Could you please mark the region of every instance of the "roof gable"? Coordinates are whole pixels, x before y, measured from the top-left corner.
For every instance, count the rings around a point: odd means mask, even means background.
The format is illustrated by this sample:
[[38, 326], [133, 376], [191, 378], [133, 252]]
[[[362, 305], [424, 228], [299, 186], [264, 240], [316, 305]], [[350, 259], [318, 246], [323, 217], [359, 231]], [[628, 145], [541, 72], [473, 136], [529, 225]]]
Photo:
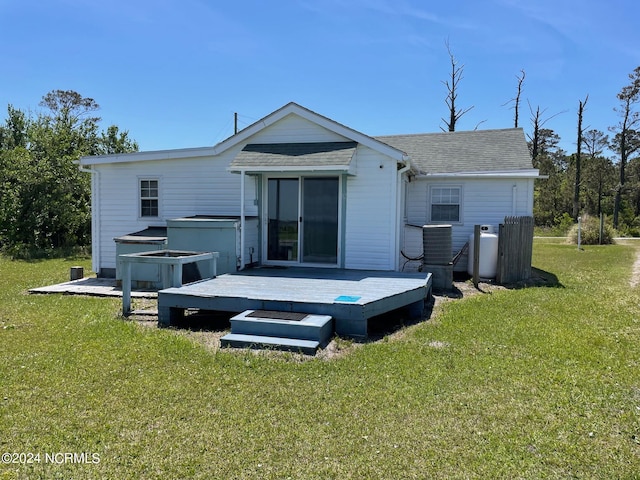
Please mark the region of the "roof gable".
[[391, 145], [352, 129], [297, 104], [293, 102], [291, 102], [225, 140], [217, 144], [214, 148], [216, 155], [245, 142], [250, 142], [250, 138], [270, 126], [290, 115], [296, 115], [318, 125], [351, 141], [361, 144], [392, 158], [399, 162], [405, 162], [408, 160], [405, 153]]
[[532, 161], [522, 128], [450, 132], [423, 134], [383, 136], [375, 138], [407, 153], [415, 167], [425, 174], [448, 174], [529, 171], [533, 170]]

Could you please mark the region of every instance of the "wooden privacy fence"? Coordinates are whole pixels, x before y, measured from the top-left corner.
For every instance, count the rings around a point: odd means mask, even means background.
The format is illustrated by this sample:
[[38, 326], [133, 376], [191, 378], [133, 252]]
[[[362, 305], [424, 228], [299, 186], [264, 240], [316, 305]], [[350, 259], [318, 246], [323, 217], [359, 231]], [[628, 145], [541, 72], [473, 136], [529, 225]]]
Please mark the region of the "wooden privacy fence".
[[502, 284], [507, 284], [529, 279], [531, 275], [534, 219], [530, 216], [517, 217], [513, 216], [509, 216], [504, 218], [504, 223], [499, 226], [498, 259], [496, 278], [497, 283]]

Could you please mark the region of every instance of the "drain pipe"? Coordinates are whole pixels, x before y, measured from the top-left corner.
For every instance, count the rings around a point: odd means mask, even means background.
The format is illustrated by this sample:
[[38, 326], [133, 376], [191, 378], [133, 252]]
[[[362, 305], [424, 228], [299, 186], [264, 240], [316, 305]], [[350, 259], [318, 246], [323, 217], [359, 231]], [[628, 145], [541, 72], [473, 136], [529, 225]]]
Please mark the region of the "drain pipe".
[[99, 229], [100, 223], [98, 220], [100, 199], [99, 190], [100, 186], [99, 177], [99, 171], [92, 168], [87, 168], [82, 166], [79, 161], [77, 161], [79, 172], [88, 173], [92, 175], [91, 190], [91, 228], [92, 257], [93, 271], [99, 274], [100, 272], [100, 233]]
[[243, 270], [245, 266], [245, 213], [245, 171], [241, 169], [240, 176], [241, 185], [240, 190], [241, 199], [240, 208], [240, 251], [240, 270]]
[[[402, 227], [400, 219], [403, 214], [402, 209], [401, 189], [402, 183], [402, 175], [411, 169], [411, 164], [408, 156], [402, 156], [405, 164], [401, 169], [397, 170], [396, 197], [396, 234], [395, 243], [397, 249], [402, 250], [400, 245], [401, 237], [401, 227]], [[400, 270], [400, 260], [397, 256], [394, 262], [396, 271]]]

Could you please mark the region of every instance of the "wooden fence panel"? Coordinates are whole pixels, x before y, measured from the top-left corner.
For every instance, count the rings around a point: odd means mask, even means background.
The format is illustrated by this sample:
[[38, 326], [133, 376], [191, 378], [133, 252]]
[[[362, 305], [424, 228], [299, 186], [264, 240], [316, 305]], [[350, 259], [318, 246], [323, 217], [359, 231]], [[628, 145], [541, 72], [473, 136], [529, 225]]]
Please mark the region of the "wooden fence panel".
[[534, 218], [529, 216], [521, 217], [507, 216], [499, 228], [498, 259], [496, 282], [502, 284], [513, 283], [519, 281], [525, 280], [531, 277], [531, 269], [533, 242], [533, 238]]

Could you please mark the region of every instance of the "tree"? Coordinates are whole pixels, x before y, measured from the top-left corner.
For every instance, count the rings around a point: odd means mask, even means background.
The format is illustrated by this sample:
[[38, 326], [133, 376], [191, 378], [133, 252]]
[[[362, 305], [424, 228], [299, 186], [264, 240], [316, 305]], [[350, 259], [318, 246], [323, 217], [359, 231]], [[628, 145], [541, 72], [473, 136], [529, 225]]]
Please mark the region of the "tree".
[[127, 131], [120, 133], [117, 126], [112, 126], [105, 132], [98, 133], [99, 118], [94, 114], [100, 107], [95, 101], [72, 91], [55, 90], [44, 96], [40, 105], [47, 108], [34, 119], [9, 105], [6, 123], [0, 126], [0, 248], [14, 255], [27, 255], [33, 251], [43, 252], [62, 247], [70, 247], [89, 244], [90, 234], [90, 176], [78, 170], [77, 161], [80, 156], [101, 153], [121, 153], [138, 150], [137, 143], [129, 137]]
[[79, 93], [71, 90], [53, 90], [45, 95], [39, 104], [40, 106], [45, 107], [51, 112], [54, 122], [64, 125], [72, 129], [77, 127], [79, 123], [96, 124], [100, 121], [100, 117], [90, 117], [89, 114], [98, 110], [100, 107], [94, 99], [82, 97]]
[[631, 141], [636, 129], [640, 124], [640, 112], [635, 110], [636, 105], [640, 100], [640, 66], [635, 69], [633, 73], [629, 74], [630, 84], [622, 88], [617, 97], [620, 103], [619, 107], [613, 109], [618, 113], [621, 118], [620, 122], [610, 130], [615, 133], [612, 149], [617, 152], [620, 158], [619, 167], [619, 182], [616, 188], [613, 223], [616, 230], [619, 225], [619, 215], [621, 207], [622, 197], [625, 186], [625, 169], [630, 155], [634, 153], [638, 148], [636, 142]]
[[[529, 139], [529, 147], [534, 166], [536, 166], [537, 158], [541, 151], [549, 147], [546, 143], [550, 141], [551, 137], [547, 133], [554, 131], [542, 128], [550, 120], [563, 112], [558, 113], [546, 118], [542, 117], [546, 110], [547, 109], [541, 110], [539, 105], [534, 112], [530, 102], [529, 104], [529, 108], [531, 115], [532, 128], [533, 132], [532, 135], [526, 135]], [[559, 138], [555, 133], [553, 138], [559, 140]]]
[[575, 158], [575, 179], [574, 188], [573, 211], [573, 217], [577, 222], [580, 209], [580, 195], [581, 173], [581, 155], [583, 132], [583, 127], [582, 127], [584, 111], [588, 98], [588, 94], [584, 100], [579, 100], [578, 119], [577, 148]]
[[524, 69], [520, 70], [520, 75], [515, 75], [518, 81], [517, 86], [517, 92], [515, 97], [504, 104], [503, 106], [508, 104], [513, 103], [514, 115], [514, 128], [519, 128], [519, 113], [521, 97], [523, 85], [524, 80], [526, 75]]
[[7, 150], [19, 147], [27, 148], [28, 139], [28, 132], [29, 122], [24, 112], [14, 108], [12, 105], [8, 105], [7, 110], [7, 119], [5, 125], [0, 127], [0, 150]]
[[[557, 223], [562, 214], [570, 210], [570, 195], [568, 191], [567, 172], [568, 164], [565, 152], [558, 147], [560, 138], [554, 131], [549, 129], [539, 128], [536, 133], [537, 153], [534, 162], [534, 166], [539, 169], [541, 175], [547, 178], [535, 180], [534, 193], [534, 216], [536, 225], [552, 227]], [[531, 140], [528, 145], [533, 148]]]
[[458, 93], [458, 86], [463, 77], [464, 65], [459, 65], [452, 52], [448, 40], [445, 43], [450, 59], [451, 69], [449, 80], [441, 82], [446, 86], [448, 94], [445, 100], [449, 113], [449, 120], [442, 119], [448, 129], [441, 128], [442, 130], [451, 132], [455, 131], [457, 121], [474, 107], [472, 106], [466, 109], [461, 109], [457, 108], [456, 104]]
[[103, 155], [110, 154], [116, 154], [137, 151], [139, 147], [136, 141], [129, 138], [129, 132], [127, 131], [119, 132], [119, 128], [115, 125], [108, 126], [107, 133], [102, 132], [98, 153]]
[[584, 178], [585, 190], [585, 194], [588, 212], [599, 216], [603, 211], [602, 205], [605, 192], [610, 188], [613, 188], [615, 181], [615, 169], [610, 159], [603, 156], [604, 149], [608, 147], [609, 141], [607, 135], [600, 131], [593, 129], [588, 131], [584, 134], [582, 143], [585, 149], [587, 156], [585, 160]]

